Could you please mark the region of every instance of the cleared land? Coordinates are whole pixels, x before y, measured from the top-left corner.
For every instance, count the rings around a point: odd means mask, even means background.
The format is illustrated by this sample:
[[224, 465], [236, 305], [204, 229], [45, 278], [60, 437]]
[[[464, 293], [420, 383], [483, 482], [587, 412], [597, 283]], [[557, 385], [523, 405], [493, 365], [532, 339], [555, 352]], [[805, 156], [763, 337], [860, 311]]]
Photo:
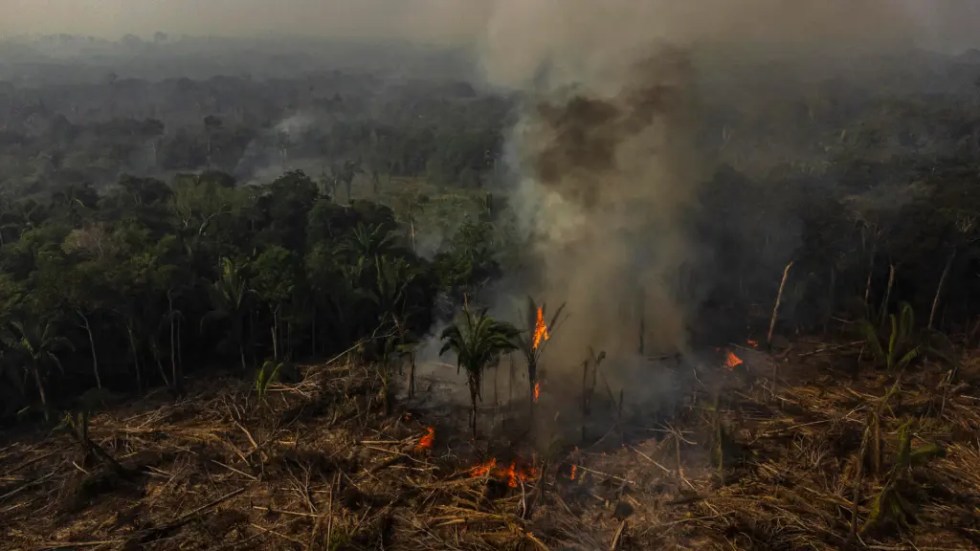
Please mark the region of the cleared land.
[[[421, 406], [433, 397], [396, 403], [394, 413], [385, 417], [375, 370], [343, 359], [328, 364], [303, 367], [299, 383], [272, 385], [265, 400], [258, 399], [247, 384], [235, 379], [192, 382], [188, 396], [175, 403], [161, 393], [93, 415], [88, 437], [123, 467], [121, 472], [89, 454], [65, 432], [42, 436], [9, 434], [0, 443], [0, 548], [11, 549], [728, 549], [976, 549], [980, 541], [980, 358], [967, 354], [956, 371], [932, 362], [912, 367], [899, 380], [868, 368], [855, 369], [860, 344], [800, 341], [775, 354], [735, 349], [746, 362], [731, 372], [715, 364], [680, 368], [687, 391], [670, 416], [647, 422], [627, 414], [587, 444], [558, 439], [548, 449], [531, 452], [524, 430], [503, 428], [474, 443], [468, 437], [465, 406]], [[510, 406], [493, 406], [492, 389], [485, 389], [481, 425], [487, 427], [491, 415], [504, 419], [500, 427], [527, 426], [523, 391]], [[431, 425], [436, 433], [430, 449], [419, 445]], [[535, 415], [551, 416], [546, 394]], [[520, 454], [512, 475], [505, 453]], [[498, 461], [492, 469], [475, 469], [492, 457]]]

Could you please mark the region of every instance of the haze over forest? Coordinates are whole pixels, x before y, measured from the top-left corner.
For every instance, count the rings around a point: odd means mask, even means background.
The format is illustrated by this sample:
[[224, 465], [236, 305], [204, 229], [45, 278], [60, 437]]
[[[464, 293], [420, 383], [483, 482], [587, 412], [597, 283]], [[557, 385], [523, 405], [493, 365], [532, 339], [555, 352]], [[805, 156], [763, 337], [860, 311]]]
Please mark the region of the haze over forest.
[[0, 526], [15, 526], [15, 548], [182, 545], [221, 538], [271, 549], [285, 541], [309, 549], [682, 548], [978, 548], [980, 414], [980, 33], [980, 2], [954, 0], [0, 0]]

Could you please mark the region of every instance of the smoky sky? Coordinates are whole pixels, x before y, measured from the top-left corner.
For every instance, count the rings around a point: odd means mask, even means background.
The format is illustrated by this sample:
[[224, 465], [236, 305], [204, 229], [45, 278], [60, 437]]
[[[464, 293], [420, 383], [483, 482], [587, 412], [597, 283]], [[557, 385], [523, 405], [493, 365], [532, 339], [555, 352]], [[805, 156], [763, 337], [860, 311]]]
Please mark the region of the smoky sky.
[[92, 35], [114, 39], [128, 33], [146, 36], [158, 31], [175, 34], [228, 36], [289, 35], [377, 39], [394, 38], [432, 42], [465, 41], [477, 33], [486, 17], [489, 3], [464, 0], [0, 0], [0, 34], [64, 33]]
[[[558, 0], [526, 2], [534, 9], [543, 7], [557, 16], [549, 21], [528, 17], [529, 27], [494, 20], [500, 17], [521, 17], [521, 10], [511, 9], [515, 3], [504, 0], [0, 0], [0, 35], [65, 33], [117, 38], [129, 32], [147, 37], [158, 30], [172, 34], [243, 36], [269, 34], [380, 39], [393, 38], [436, 43], [478, 43], [486, 38], [488, 29], [505, 27], [522, 33], [550, 35], [553, 29], [539, 28], [565, 25], [580, 15], [585, 22], [610, 11], [605, 0]], [[836, 13], [828, 12], [844, 29], [859, 21], [870, 36], [904, 18], [906, 27], [898, 29], [923, 48], [953, 51], [980, 46], [980, 0], [852, 0]], [[826, 4], [823, 0], [723, 0], [689, 0], [665, 3], [654, 0], [630, 0], [637, 7], [624, 14], [632, 18], [625, 22], [628, 29], [640, 23], [653, 30], [664, 24], [700, 20], [710, 27], [716, 15], [745, 14], [737, 24], [765, 35], [781, 23], [771, 12], [798, 13], [804, 21], [816, 7]]]

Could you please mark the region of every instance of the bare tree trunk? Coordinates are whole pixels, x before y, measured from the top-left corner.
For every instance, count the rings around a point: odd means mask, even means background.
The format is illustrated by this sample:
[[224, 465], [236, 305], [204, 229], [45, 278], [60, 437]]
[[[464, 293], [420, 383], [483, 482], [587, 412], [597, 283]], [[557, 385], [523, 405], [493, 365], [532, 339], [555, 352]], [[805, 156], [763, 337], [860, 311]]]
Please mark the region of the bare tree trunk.
[[167, 387], [172, 387], [172, 384], [169, 380], [164, 369], [160, 353], [159, 346], [156, 341], [155, 336], [151, 343], [151, 350], [160, 375], [162, 380]]
[[471, 406], [470, 423], [472, 435], [474, 440], [477, 438], [476, 422], [477, 412], [477, 403], [479, 391], [476, 380], [471, 374], [469, 380], [470, 384]]
[[955, 249], [950, 255], [947, 261], [941, 276], [931, 308], [927, 326], [928, 329], [933, 329], [935, 317], [944, 287], [945, 283], [954, 261], [956, 254]]
[[182, 351], [181, 322], [181, 316], [176, 316], [176, 357], [177, 361], [178, 369], [181, 374], [183, 373]]
[[[236, 337], [239, 349], [242, 373], [244, 374], [247, 370], [247, 365], [245, 349], [245, 335], [244, 320], [240, 313], [239, 314], [235, 321], [235, 337]], [[250, 310], [249, 315], [250, 320], [252, 314]]]
[[311, 344], [312, 358], [317, 358], [317, 330], [316, 332], [317, 310], [314, 304], [313, 313], [311, 323]]
[[890, 297], [894, 282], [896, 270], [893, 262], [889, 267], [889, 276], [886, 288], [886, 292], [882, 303], [879, 315], [879, 325], [883, 325], [887, 319]]
[[866, 284], [864, 299], [866, 310], [870, 310], [870, 292], [875, 261], [876, 253], [876, 246], [873, 246], [870, 259], [869, 268]]
[[92, 360], [92, 366], [97, 388], [101, 390], [102, 386], [96, 348], [94, 338], [88, 318], [82, 311], [78, 310], [76, 313], [82, 321], [82, 326], [86, 331], [90, 345]]
[[494, 401], [495, 413], [499, 405], [498, 394], [499, 362], [494, 368]]
[[[516, 365], [513, 354], [510, 354], [509, 386], [508, 395], [508, 404], [512, 403], [513, 397], [513, 392], [514, 382], [516, 375]], [[978, 321], [978, 325], [980, 325], [980, 321]]]
[[48, 408], [48, 404], [45, 389], [40, 374], [40, 369], [36, 362], [31, 367], [31, 371], [37, 388], [44, 412], [45, 421], [50, 421], [50, 414]]
[[179, 393], [182, 381], [176, 358], [176, 345], [175, 322], [172, 294], [168, 291], [167, 295], [168, 305], [169, 329], [170, 349], [171, 371], [171, 376], [174, 391]]
[[588, 370], [589, 360], [587, 360], [583, 363], [582, 386], [582, 410], [581, 433], [581, 441], [584, 446], [586, 439], [586, 420], [589, 414], [589, 394], [587, 386], [588, 378]]
[[279, 308], [277, 307], [272, 311], [273, 317], [273, 322], [270, 329], [272, 339], [273, 349], [273, 358], [278, 361], [279, 357], [278, 330], [278, 314]]
[[785, 267], [771, 316], [770, 325], [767, 337], [767, 344], [771, 345], [775, 328], [778, 318], [778, 312], [789, 273], [795, 261], [790, 261]]
[[830, 320], [834, 314], [835, 309], [836, 295], [835, 296], [836, 290], [835, 288], [836, 284], [836, 271], [834, 267], [830, 268], [829, 290], [828, 309], [826, 314], [823, 331], [825, 335], [828, 331], [828, 328]]
[[138, 393], [142, 394], [144, 390], [140, 361], [134, 333], [132, 326], [127, 322], [127, 333], [134, 364], [138, 389]]
[[409, 397], [413, 398], [415, 394], [415, 383], [416, 361], [415, 352], [413, 351], [410, 355], [410, 363], [409, 386]]

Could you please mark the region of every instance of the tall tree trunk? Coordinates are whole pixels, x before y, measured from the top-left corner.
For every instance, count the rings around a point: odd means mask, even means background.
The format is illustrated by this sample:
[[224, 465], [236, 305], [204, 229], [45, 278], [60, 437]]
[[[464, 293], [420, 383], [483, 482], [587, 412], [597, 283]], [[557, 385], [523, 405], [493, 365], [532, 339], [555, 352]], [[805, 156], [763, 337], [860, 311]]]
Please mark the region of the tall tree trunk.
[[479, 395], [479, 379], [470, 373], [468, 378], [469, 382], [471, 401], [470, 424], [472, 435], [475, 441], [477, 437], [476, 423], [477, 411], [477, 403]]
[[413, 398], [415, 394], [415, 383], [416, 361], [415, 353], [413, 350], [410, 354], [410, 363], [409, 386], [409, 398]]
[[279, 357], [278, 328], [278, 314], [279, 308], [277, 307], [273, 309], [273, 321], [270, 329], [271, 333], [273, 348], [273, 358], [278, 361]]
[[86, 331], [89, 341], [92, 359], [92, 366], [97, 388], [101, 390], [102, 386], [96, 348], [94, 338], [88, 318], [81, 310], [75, 312], [83, 322], [82, 326]]
[[767, 345], [771, 346], [776, 325], [778, 318], [778, 313], [786, 283], [791, 269], [795, 261], [791, 261], [786, 266], [784, 270], [774, 306], [772, 312], [769, 329], [767, 336]]
[[311, 346], [312, 358], [317, 358], [317, 352], [317, 310], [315, 304], [313, 310], [311, 321]]
[[172, 384], [169, 380], [164, 369], [159, 347], [158, 343], [156, 341], [156, 337], [153, 337], [151, 341], [151, 351], [162, 380], [167, 387], [172, 387]]
[[828, 308], [826, 313], [823, 332], [826, 334], [828, 331], [828, 325], [835, 312], [836, 292], [835, 285], [836, 287], [836, 271], [833, 265], [830, 269], [829, 290]]
[[245, 350], [244, 327], [244, 321], [241, 315], [239, 314], [235, 321], [235, 338], [239, 348], [241, 367], [243, 375], [247, 370], [247, 364]]
[[50, 416], [45, 389], [40, 374], [40, 368], [36, 361], [32, 363], [31, 370], [37, 388], [44, 412], [45, 421], [50, 421]]
[[874, 268], [876, 253], [876, 244], [872, 248], [866, 285], [864, 296], [864, 300], [866, 308], [866, 311], [870, 312], [870, 292]]
[[141, 396], [144, 390], [142, 378], [142, 372], [140, 362], [139, 355], [133, 328], [131, 324], [127, 322], [127, 332], [135, 370], [138, 392]]
[[956, 254], [955, 248], [948, 258], [941, 276], [931, 308], [927, 326], [929, 330], [933, 329], [935, 317], [945, 283], [954, 261]]
[[413, 252], [417, 252], [416, 245], [416, 241], [415, 222], [413, 217], [410, 221], [410, 234], [412, 250]]
[[177, 363], [179, 371], [182, 376], [183, 372], [182, 351], [182, 328], [181, 317], [177, 315], [176, 322], [176, 351]]
[[890, 297], [894, 284], [896, 269], [893, 263], [889, 267], [889, 277], [887, 283], [885, 295], [881, 307], [879, 315], [879, 326], [883, 326], [888, 316], [888, 312]]
[[173, 390], [179, 394], [181, 389], [182, 383], [181, 375], [177, 364], [176, 353], [176, 345], [175, 322], [172, 294], [168, 291], [167, 295], [168, 305], [169, 334], [170, 346], [171, 376], [173, 386]]

